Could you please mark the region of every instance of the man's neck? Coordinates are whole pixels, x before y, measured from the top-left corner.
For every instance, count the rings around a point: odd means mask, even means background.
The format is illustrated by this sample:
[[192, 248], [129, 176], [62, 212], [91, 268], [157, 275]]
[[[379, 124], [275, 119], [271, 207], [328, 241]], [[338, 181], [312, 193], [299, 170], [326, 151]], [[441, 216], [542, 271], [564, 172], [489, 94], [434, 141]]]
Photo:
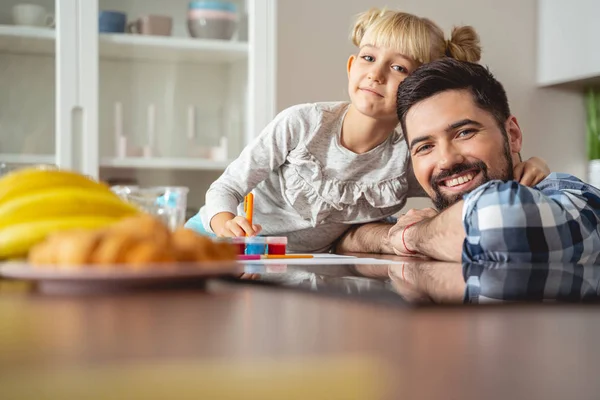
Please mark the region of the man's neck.
[[355, 153], [359, 154], [366, 153], [384, 142], [395, 129], [398, 123], [392, 120], [388, 121], [383, 121], [368, 117], [361, 113], [351, 104], [342, 124], [342, 130], [340, 140], [342, 146]]

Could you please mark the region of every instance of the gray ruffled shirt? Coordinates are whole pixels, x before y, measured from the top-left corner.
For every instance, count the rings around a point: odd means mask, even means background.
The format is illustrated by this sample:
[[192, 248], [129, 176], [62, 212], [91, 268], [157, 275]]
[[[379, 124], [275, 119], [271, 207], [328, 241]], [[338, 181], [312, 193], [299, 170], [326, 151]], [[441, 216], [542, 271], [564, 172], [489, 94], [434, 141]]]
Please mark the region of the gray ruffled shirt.
[[199, 212], [206, 231], [212, 232], [209, 222], [216, 213], [225, 212], [243, 215], [243, 197], [252, 190], [254, 194], [254, 222], [263, 226], [262, 236], [288, 236], [288, 252], [326, 252], [351, 225], [381, 220], [400, 211], [409, 197], [425, 195], [412, 174], [408, 149], [400, 131], [391, 135], [380, 145], [366, 153], [356, 154], [341, 145], [340, 138], [343, 120], [349, 107], [347, 102], [300, 104], [282, 111], [240, 155], [210, 187], [206, 195], [206, 204]]

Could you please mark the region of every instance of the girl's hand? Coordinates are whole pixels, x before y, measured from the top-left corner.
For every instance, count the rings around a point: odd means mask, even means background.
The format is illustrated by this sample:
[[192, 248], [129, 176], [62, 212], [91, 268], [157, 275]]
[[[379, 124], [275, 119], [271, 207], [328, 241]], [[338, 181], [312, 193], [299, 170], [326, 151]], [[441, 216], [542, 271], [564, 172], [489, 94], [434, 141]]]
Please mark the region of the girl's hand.
[[244, 217], [240, 216], [236, 216], [236, 217], [230, 220], [225, 223], [224, 228], [219, 236], [233, 237], [252, 236], [256, 236], [261, 231], [262, 227], [257, 224], [250, 224], [248, 220]]
[[233, 216], [233, 214], [227, 213], [220, 213], [215, 215], [211, 221], [211, 226], [216, 235], [220, 237], [232, 237], [255, 236], [259, 234], [262, 229], [261, 225], [255, 224], [251, 225], [245, 217], [241, 216]]
[[533, 157], [523, 162], [519, 163], [514, 166], [514, 180], [518, 181], [521, 184], [526, 186], [533, 187], [547, 177], [550, 173], [549, 167], [543, 159], [537, 157]]

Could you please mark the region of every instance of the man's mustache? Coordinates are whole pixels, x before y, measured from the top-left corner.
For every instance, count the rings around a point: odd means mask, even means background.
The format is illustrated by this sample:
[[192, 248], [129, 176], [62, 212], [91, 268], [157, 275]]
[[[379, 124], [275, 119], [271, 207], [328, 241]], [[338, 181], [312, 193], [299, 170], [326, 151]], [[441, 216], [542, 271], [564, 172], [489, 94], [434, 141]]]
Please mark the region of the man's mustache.
[[484, 175], [487, 171], [487, 165], [481, 161], [476, 161], [478, 162], [469, 163], [455, 164], [451, 169], [445, 170], [436, 175], [431, 177], [430, 183], [433, 188], [439, 187], [438, 182], [451, 176], [465, 172], [471, 170], [476, 169], [480, 170], [484, 172]]

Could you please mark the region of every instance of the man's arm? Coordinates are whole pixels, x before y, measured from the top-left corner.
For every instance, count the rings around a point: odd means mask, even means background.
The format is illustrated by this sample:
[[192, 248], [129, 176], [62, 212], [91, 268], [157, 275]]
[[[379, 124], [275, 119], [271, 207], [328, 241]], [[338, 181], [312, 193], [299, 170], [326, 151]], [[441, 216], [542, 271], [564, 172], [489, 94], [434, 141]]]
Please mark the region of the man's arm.
[[359, 225], [348, 230], [337, 242], [335, 249], [336, 253], [347, 252], [370, 253], [395, 254], [388, 240], [388, 235], [390, 228], [395, 225], [388, 223], [378, 222]]
[[[464, 200], [454, 205], [436, 217], [424, 220], [406, 230], [404, 240], [407, 248], [440, 260], [449, 260], [515, 262], [594, 262], [600, 258], [600, 191], [572, 177], [559, 175], [532, 189], [513, 181], [490, 181], [465, 196]], [[403, 249], [402, 232], [407, 223], [401, 223], [390, 231], [392, 247]]]
[[[389, 240], [392, 247], [401, 251], [408, 250], [417, 252], [421, 254], [438, 260], [451, 261], [461, 261], [462, 249], [462, 245], [465, 238], [465, 233], [462, 222], [462, 210], [464, 202], [460, 201], [433, 218], [425, 219], [411, 226], [405, 230], [406, 223], [401, 225], [397, 224], [390, 232]], [[404, 243], [401, 237], [404, 231]], [[402, 219], [398, 221], [402, 224]]]
[[388, 269], [389, 276], [396, 289], [402, 296], [411, 298], [417, 302], [429, 299], [436, 303], [460, 303], [464, 302], [466, 285], [463, 276], [463, 267], [461, 263], [446, 263], [437, 261], [433, 262], [415, 262], [411, 263], [390, 265]]

